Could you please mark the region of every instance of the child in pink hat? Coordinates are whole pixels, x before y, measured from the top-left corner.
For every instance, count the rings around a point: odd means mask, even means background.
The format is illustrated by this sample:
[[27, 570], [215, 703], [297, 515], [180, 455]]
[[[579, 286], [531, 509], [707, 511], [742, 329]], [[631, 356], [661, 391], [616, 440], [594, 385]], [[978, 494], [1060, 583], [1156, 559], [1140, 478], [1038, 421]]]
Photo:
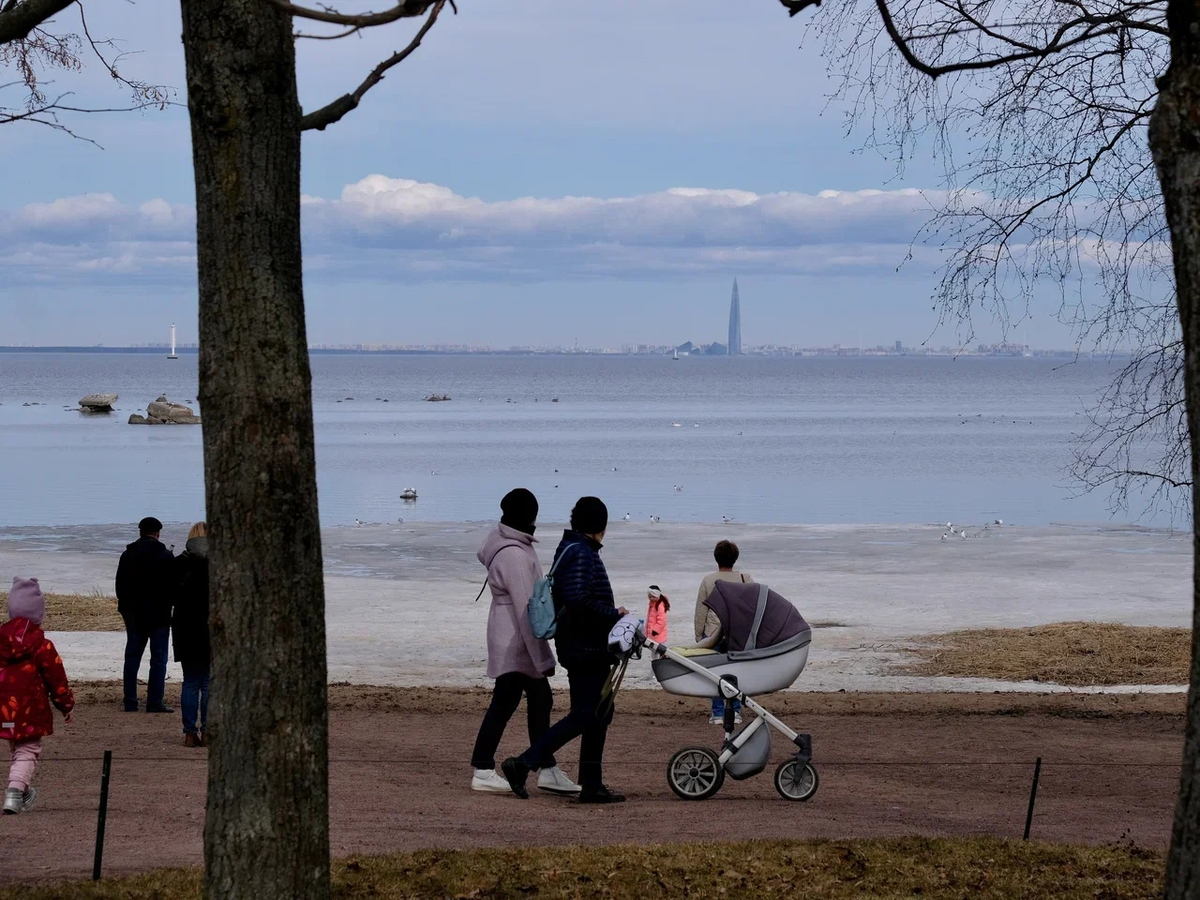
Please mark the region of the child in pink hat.
[[7, 603], [9, 619], [0, 629], [0, 739], [7, 740], [10, 746], [10, 772], [2, 809], [4, 814], [27, 813], [35, 804], [37, 793], [31, 782], [42, 748], [42, 739], [54, 733], [51, 703], [63, 713], [66, 723], [70, 725], [75, 701], [60, 657], [41, 627], [45, 612], [45, 598], [36, 579], [14, 577]]

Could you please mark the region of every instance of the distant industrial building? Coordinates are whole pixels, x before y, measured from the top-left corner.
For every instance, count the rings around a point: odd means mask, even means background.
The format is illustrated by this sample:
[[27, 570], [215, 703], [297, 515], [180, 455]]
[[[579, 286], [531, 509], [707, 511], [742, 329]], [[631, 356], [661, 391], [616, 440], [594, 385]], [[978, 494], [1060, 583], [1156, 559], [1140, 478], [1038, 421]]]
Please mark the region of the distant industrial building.
[[732, 295], [730, 307], [728, 335], [728, 355], [743, 355], [742, 342], [740, 304], [737, 281], [735, 277], [733, 284]]

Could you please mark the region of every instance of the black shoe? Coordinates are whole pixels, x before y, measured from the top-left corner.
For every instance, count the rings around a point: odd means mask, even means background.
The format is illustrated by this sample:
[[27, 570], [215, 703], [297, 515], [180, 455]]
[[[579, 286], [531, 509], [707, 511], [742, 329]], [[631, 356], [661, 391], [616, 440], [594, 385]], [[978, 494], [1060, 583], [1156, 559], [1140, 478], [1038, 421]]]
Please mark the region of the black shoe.
[[128, 713], [132, 712], [135, 713], [139, 711], [139, 708], [136, 706], [124, 706], [123, 709], [124, 712]]
[[520, 799], [528, 799], [529, 795], [525, 785], [530, 770], [516, 757], [511, 757], [504, 760], [501, 765], [501, 769], [513, 793]]
[[159, 705], [161, 706], [150, 707], [148, 706], [146, 710], [147, 713], [173, 713], [175, 712], [174, 708], [166, 705]]
[[579, 794], [579, 803], [609, 804], [625, 802], [626, 796], [615, 792], [602, 784], [599, 788], [590, 790], [585, 789]]

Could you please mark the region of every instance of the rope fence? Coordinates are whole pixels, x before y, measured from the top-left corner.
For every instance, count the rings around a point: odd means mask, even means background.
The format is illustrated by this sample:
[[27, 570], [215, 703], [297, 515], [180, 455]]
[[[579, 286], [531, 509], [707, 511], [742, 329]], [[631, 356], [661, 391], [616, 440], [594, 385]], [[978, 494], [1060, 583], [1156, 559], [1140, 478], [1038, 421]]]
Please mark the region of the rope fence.
[[[92, 878], [97, 881], [102, 877], [104, 847], [110, 789], [115, 761], [120, 769], [129, 763], [208, 765], [207, 755], [120, 755], [106, 749], [102, 755], [55, 756], [42, 759], [40, 765], [100, 763], [99, 803]], [[1044, 769], [1063, 770], [1162, 770], [1164, 776], [1177, 777], [1180, 762], [1166, 762], [1054, 760], [1047, 766], [1039, 755], [1033, 760], [1027, 810], [1024, 819], [1023, 840], [1029, 840], [1033, 828], [1038, 792]], [[1006, 759], [1002, 760], [978, 759], [862, 760], [817, 758], [814, 762], [820, 768], [864, 768], [925, 769], [933, 767], [960, 769], [1030, 769], [1030, 760]], [[330, 756], [330, 766], [349, 765], [385, 765], [402, 768], [421, 767], [446, 764], [445, 757], [362, 757]], [[619, 766], [662, 767], [662, 760], [633, 760], [616, 757], [609, 761]]]

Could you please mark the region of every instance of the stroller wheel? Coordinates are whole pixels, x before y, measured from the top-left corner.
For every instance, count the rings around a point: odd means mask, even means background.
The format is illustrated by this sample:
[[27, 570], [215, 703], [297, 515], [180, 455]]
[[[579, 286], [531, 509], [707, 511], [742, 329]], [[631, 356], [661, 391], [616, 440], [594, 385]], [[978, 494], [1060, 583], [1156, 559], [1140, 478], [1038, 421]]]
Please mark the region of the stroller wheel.
[[777, 791], [784, 799], [794, 801], [807, 801], [817, 792], [819, 781], [817, 772], [811, 763], [800, 764], [796, 759], [784, 761], [777, 769], [774, 776], [774, 784]]
[[689, 747], [680, 750], [673, 755], [668, 765], [668, 781], [673, 792], [683, 800], [703, 800], [715, 794], [723, 784], [725, 773], [720, 763], [718, 754], [707, 747]]

